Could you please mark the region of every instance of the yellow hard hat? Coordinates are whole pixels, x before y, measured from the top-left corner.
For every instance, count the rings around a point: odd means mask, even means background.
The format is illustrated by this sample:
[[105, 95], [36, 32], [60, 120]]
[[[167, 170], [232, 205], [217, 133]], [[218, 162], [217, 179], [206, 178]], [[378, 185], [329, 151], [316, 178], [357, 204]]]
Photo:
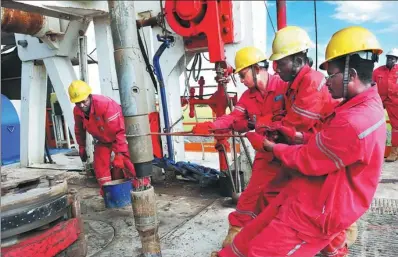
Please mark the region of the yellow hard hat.
[[85, 82], [81, 80], [74, 80], [70, 85], [68, 89], [68, 91], [70, 99], [71, 102], [74, 103], [80, 102], [84, 100], [91, 94], [92, 90], [89, 85]]
[[245, 68], [260, 62], [267, 60], [267, 58], [263, 52], [259, 49], [255, 47], [244, 47], [237, 52], [235, 58], [235, 74]]
[[350, 26], [334, 33], [329, 42], [326, 49], [325, 54], [325, 61], [321, 64], [320, 64], [319, 68], [324, 70], [326, 69], [325, 64], [330, 61], [336, 58], [362, 51], [371, 51], [375, 54], [379, 55], [383, 52], [378, 41], [374, 35], [368, 30], [362, 27], [358, 26]]
[[273, 42], [272, 47], [273, 52], [269, 59], [273, 61], [282, 59], [283, 58], [306, 50], [312, 47], [312, 43], [306, 31], [300, 27], [294, 26], [288, 26], [276, 32]]

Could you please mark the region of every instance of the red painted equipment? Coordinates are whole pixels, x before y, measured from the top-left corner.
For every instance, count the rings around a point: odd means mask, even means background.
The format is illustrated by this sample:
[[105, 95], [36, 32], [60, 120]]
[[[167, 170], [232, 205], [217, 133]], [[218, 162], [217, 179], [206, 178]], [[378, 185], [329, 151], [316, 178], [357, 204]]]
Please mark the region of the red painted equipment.
[[286, 7], [286, 1], [282, 0], [277, 0], [277, 29], [279, 30], [287, 26], [287, 22]]
[[[149, 114], [150, 128], [151, 133], [153, 133], [160, 132], [160, 122], [159, 113], [157, 112], [153, 112]], [[162, 158], [163, 156], [161, 142], [160, 136], [154, 135], [151, 136], [152, 140], [153, 152], [154, 156], [158, 158]]]
[[[203, 77], [200, 77], [200, 80], [198, 81], [199, 87], [199, 92], [200, 92], [199, 96], [195, 95], [195, 88], [191, 87], [190, 90], [189, 104], [190, 112], [189, 114], [192, 119], [194, 116], [194, 111], [195, 105], [208, 105], [216, 115], [216, 118], [220, 117], [226, 114], [226, 108], [228, 107], [228, 103], [226, 95], [224, 89], [224, 85], [219, 82], [217, 90], [209, 99], [203, 99], [203, 89], [205, 86]], [[225, 172], [227, 169], [227, 164], [225, 160], [224, 152], [219, 152], [220, 170]], [[225, 136], [218, 136], [214, 138], [219, 142], [224, 145], [225, 149], [229, 149], [229, 144]], [[237, 95], [233, 96], [228, 96], [230, 100], [235, 105], [237, 101]], [[181, 103], [184, 107], [187, 103], [187, 99], [182, 99]], [[227, 68], [226, 74], [230, 74], [232, 72], [231, 68]]]
[[62, 222], [51, 228], [46, 230], [41, 233], [37, 233], [25, 239], [14, 245], [7, 247], [2, 247], [1, 252], [1, 256], [6, 257], [22, 257], [20, 256], [29, 257], [39, 256], [42, 257], [50, 257], [54, 256], [62, 251], [68, 247], [79, 238], [80, 230], [79, 220], [77, 218], [73, 218], [66, 221]]
[[[176, 33], [184, 37], [186, 51], [200, 52], [208, 49], [210, 62], [215, 63], [216, 79], [218, 86], [217, 91], [208, 99], [203, 99], [204, 79], [199, 80], [199, 97], [195, 97], [195, 89], [191, 87], [189, 100], [190, 108], [190, 117], [194, 117], [194, 104], [209, 105], [218, 118], [226, 113], [226, 107], [232, 108], [231, 103], [237, 103], [237, 96], [231, 97], [227, 96], [226, 86], [233, 71], [232, 67], [227, 64], [224, 49], [225, 44], [233, 43], [234, 39], [233, 33], [232, 4], [232, 0], [218, 1], [210, 1], [198, 0], [188, 1], [166, 0], [165, 8], [166, 18], [169, 25]], [[224, 151], [219, 151], [220, 171], [227, 171], [227, 166], [225, 160]], [[216, 137], [217, 142], [223, 144], [226, 150], [229, 147], [226, 137]], [[181, 101], [182, 106], [188, 104], [186, 100]]]
[[233, 31], [232, 8], [232, 1], [230, 0], [217, 1], [213, 0], [209, 1], [199, 0], [186, 1], [166, 0], [165, 7], [166, 19], [171, 28], [178, 34], [184, 37], [184, 41], [187, 51], [201, 51], [208, 46], [210, 61], [213, 63], [220, 61], [225, 61], [224, 44], [232, 43], [234, 39]]

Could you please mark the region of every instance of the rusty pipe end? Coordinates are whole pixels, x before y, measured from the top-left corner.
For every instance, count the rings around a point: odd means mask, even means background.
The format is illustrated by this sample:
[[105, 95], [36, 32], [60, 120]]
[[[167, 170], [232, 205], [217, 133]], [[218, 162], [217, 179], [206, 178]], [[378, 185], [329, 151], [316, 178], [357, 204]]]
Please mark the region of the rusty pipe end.
[[23, 34], [34, 35], [38, 33], [42, 29], [45, 22], [45, 17], [40, 14], [22, 11], [14, 9], [7, 8], [1, 7], [1, 30], [5, 32], [12, 33], [19, 33]]

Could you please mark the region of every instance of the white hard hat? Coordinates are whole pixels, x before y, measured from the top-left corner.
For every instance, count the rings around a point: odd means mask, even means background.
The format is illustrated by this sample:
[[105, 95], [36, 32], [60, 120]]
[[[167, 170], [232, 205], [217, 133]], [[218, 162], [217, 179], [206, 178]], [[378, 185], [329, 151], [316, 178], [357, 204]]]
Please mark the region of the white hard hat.
[[386, 55], [387, 56], [394, 56], [398, 58], [398, 48], [394, 48], [390, 50]]

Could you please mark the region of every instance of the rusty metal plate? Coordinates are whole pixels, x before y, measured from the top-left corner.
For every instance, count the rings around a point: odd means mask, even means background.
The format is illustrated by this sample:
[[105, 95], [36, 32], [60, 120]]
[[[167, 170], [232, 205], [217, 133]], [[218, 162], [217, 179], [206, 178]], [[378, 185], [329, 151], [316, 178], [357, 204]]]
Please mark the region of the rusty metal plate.
[[368, 212], [364, 214], [358, 222], [359, 235], [357, 240], [354, 245], [350, 248], [350, 252], [349, 256], [362, 257], [387, 257], [396, 256], [398, 252], [398, 200], [392, 199], [382, 199], [378, 198], [373, 200], [371, 207]]

